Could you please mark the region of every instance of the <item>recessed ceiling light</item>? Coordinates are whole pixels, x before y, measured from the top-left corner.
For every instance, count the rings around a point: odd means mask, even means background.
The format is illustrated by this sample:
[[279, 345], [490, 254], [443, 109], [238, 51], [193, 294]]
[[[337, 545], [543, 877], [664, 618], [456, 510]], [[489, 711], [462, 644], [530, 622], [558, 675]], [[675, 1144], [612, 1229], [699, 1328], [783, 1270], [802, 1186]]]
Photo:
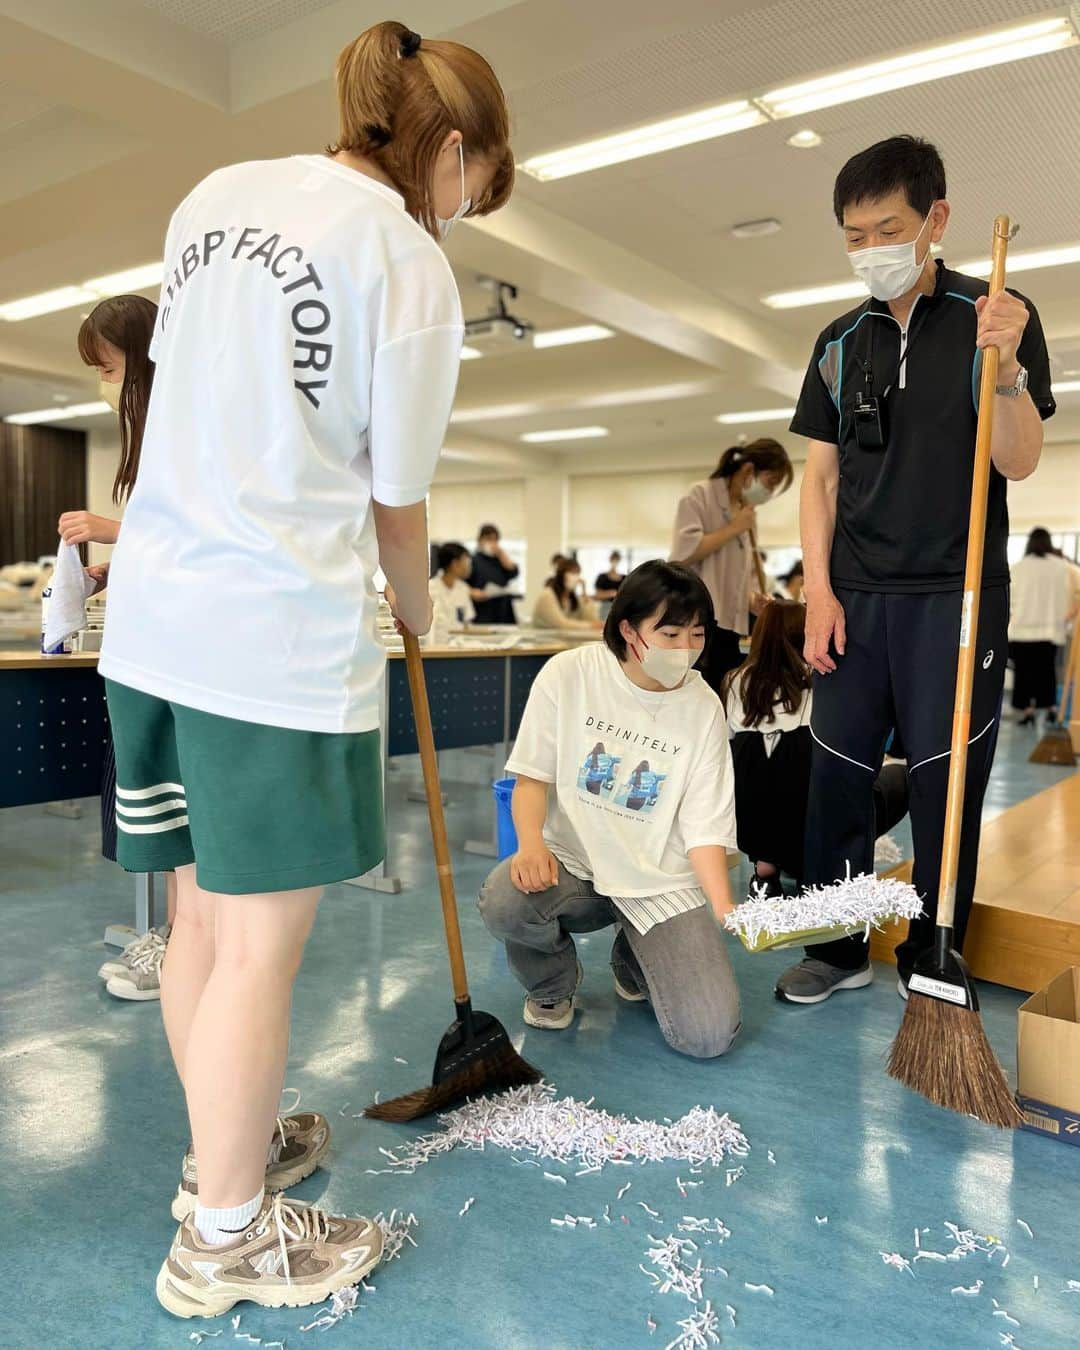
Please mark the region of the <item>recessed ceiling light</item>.
[[610, 434], [607, 428], [599, 426], [588, 426], [584, 427], [525, 433], [519, 438], [525, 443], [548, 443], [592, 439], [606, 437]]
[[729, 425], [751, 424], [759, 422], [778, 421], [787, 421], [795, 414], [795, 407], [782, 408], [740, 412], [717, 415], [715, 419], [718, 423]]
[[730, 232], [735, 239], [746, 239], [762, 237], [778, 233], [782, 228], [781, 222], [775, 218], [767, 218], [759, 220], [744, 222], [734, 225]]
[[483, 353], [476, 348], [464, 345], [461, 350], [461, 360], [465, 361], [478, 359], [482, 358]]
[[1059, 16], [919, 49], [866, 65], [837, 71], [826, 76], [774, 90], [755, 100], [773, 119], [791, 117], [929, 81], [1042, 54], [1076, 44], [1080, 39], [1069, 17]]
[[811, 129], [802, 129], [787, 139], [787, 145], [794, 148], [807, 149], [819, 147], [823, 142], [822, 137]]
[[72, 418], [92, 416], [112, 411], [109, 404], [103, 401], [96, 401], [91, 403], [74, 404], [9, 415], [3, 419], [6, 423], [18, 425], [28, 425], [66, 420]]
[[672, 118], [532, 157], [520, 165], [524, 172], [541, 181], [551, 181], [712, 139], [764, 123], [767, 119], [764, 113], [747, 100], [739, 100]]
[[588, 324], [534, 333], [533, 344], [534, 348], [545, 348], [591, 342], [611, 338], [616, 334], [609, 328], [594, 324]]
[[[777, 293], [763, 297], [762, 302], [771, 308], [782, 310], [866, 297], [866, 289], [860, 281], [853, 280]], [[1014, 273], [1080, 263], [1080, 244], [1020, 252], [1009, 252], [1008, 269], [1010, 275]], [[983, 258], [961, 262], [954, 270], [974, 276], [990, 276], [991, 260]]]

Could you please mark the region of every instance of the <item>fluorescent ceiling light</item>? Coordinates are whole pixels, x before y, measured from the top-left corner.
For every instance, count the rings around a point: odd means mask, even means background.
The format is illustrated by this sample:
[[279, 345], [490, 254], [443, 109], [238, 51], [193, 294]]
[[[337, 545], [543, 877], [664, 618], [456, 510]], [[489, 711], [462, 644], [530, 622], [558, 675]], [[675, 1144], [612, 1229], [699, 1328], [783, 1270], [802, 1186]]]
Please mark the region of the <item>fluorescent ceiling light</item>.
[[549, 443], [567, 441], [573, 441], [606, 437], [610, 434], [607, 428], [599, 426], [588, 426], [584, 427], [524, 433], [520, 438], [525, 443]]
[[690, 145], [763, 124], [768, 118], [748, 100], [738, 100], [585, 142], [528, 159], [521, 166], [524, 172], [541, 181], [550, 181]]
[[748, 424], [771, 421], [787, 421], [795, 414], [795, 407], [730, 413], [719, 415], [714, 419], [720, 424], [731, 425]]
[[103, 298], [160, 286], [164, 275], [164, 263], [159, 261], [93, 279], [84, 283], [85, 287]]
[[763, 303], [771, 308], [781, 310], [841, 301], [846, 299], [865, 298], [869, 294], [866, 288], [858, 279], [848, 282], [829, 284], [773, 294], [763, 297]]
[[1052, 386], [1052, 391], [1054, 395], [1080, 392], [1080, 380], [1069, 380], [1071, 381], [1054, 382]]
[[67, 286], [14, 301], [0, 306], [0, 319], [13, 322], [34, 318], [52, 312], [75, 307], [97, 298], [96, 293], [82, 287]]
[[109, 404], [102, 400], [89, 403], [75, 404], [10, 415], [3, 419], [6, 423], [18, 425], [28, 425], [53, 422], [96, 415], [112, 411]]
[[534, 348], [546, 348], [597, 341], [613, 337], [613, 330], [595, 323], [534, 333], [533, 344]]
[[464, 345], [461, 350], [461, 360], [465, 361], [469, 360], [482, 359], [483, 353], [476, 348]]
[[773, 119], [786, 118], [977, 69], [1031, 57], [1077, 44], [1080, 38], [1068, 17], [1060, 16], [928, 47], [862, 66], [840, 70], [829, 75], [772, 91], [755, 100]]
[[158, 285], [162, 282], [164, 267], [161, 261], [90, 279], [78, 286], [68, 286], [23, 298], [0, 306], [0, 320], [16, 322], [72, 308], [115, 295], [146, 289]]
[[[866, 297], [867, 291], [860, 281], [853, 279], [848, 281], [771, 294], [762, 298], [763, 303], [771, 308], [782, 310]], [[1007, 267], [1008, 274], [1080, 263], [1080, 244], [1019, 252], [1010, 252]], [[954, 270], [974, 276], [990, 276], [991, 260], [984, 258], [962, 262]]]

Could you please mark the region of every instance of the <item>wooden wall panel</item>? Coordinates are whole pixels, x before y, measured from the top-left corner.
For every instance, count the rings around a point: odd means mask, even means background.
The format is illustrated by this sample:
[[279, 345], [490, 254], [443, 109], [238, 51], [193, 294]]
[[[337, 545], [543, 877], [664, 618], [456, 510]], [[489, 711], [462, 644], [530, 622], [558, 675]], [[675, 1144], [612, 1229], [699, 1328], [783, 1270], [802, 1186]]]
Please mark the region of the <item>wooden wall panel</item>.
[[36, 559], [41, 555], [55, 553], [57, 545], [56, 523], [61, 512], [86, 508], [87, 503], [86, 472], [87, 449], [85, 432], [48, 426], [25, 426], [0, 423], [0, 565]]

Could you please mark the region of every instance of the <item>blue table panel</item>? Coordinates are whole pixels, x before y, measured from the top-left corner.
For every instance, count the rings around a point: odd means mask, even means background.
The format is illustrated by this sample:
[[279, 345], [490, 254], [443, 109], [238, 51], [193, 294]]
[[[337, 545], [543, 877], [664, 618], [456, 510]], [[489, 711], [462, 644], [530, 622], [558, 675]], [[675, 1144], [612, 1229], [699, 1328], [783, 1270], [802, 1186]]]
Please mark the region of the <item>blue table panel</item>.
[[5, 671], [0, 678], [0, 807], [29, 804], [96, 795], [100, 792], [104, 752], [109, 732], [104, 685], [95, 668], [41, 668]]

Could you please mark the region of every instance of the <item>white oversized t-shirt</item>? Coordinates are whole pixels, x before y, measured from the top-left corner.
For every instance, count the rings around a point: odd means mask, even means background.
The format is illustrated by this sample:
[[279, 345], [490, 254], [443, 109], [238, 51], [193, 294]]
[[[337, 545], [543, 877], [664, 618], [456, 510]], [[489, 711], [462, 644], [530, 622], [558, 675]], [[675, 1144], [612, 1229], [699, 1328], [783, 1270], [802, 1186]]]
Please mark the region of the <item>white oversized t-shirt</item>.
[[377, 728], [385, 654], [376, 636], [373, 578], [379, 562], [371, 502], [400, 507], [424, 500], [434, 474], [456, 386], [463, 329], [457, 286], [440, 246], [409, 216], [397, 192], [321, 155], [237, 164], [209, 175], [179, 207], [168, 228], [160, 312], [150, 352], [157, 364], [138, 477], [112, 562], [101, 672], [114, 681], [200, 710], [251, 722], [322, 732], [360, 732]]
[[736, 847], [734, 782], [726, 723], [721, 702], [694, 670], [679, 689], [656, 694], [634, 687], [607, 646], [599, 643], [556, 655], [541, 670], [533, 684], [507, 771], [555, 785], [549, 794], [544, 839], [554, 856], [575, 876], [592, 881], [598, 893], [611, 897], [646, 897], [699, 887], [687, 851], [700, 846]]

